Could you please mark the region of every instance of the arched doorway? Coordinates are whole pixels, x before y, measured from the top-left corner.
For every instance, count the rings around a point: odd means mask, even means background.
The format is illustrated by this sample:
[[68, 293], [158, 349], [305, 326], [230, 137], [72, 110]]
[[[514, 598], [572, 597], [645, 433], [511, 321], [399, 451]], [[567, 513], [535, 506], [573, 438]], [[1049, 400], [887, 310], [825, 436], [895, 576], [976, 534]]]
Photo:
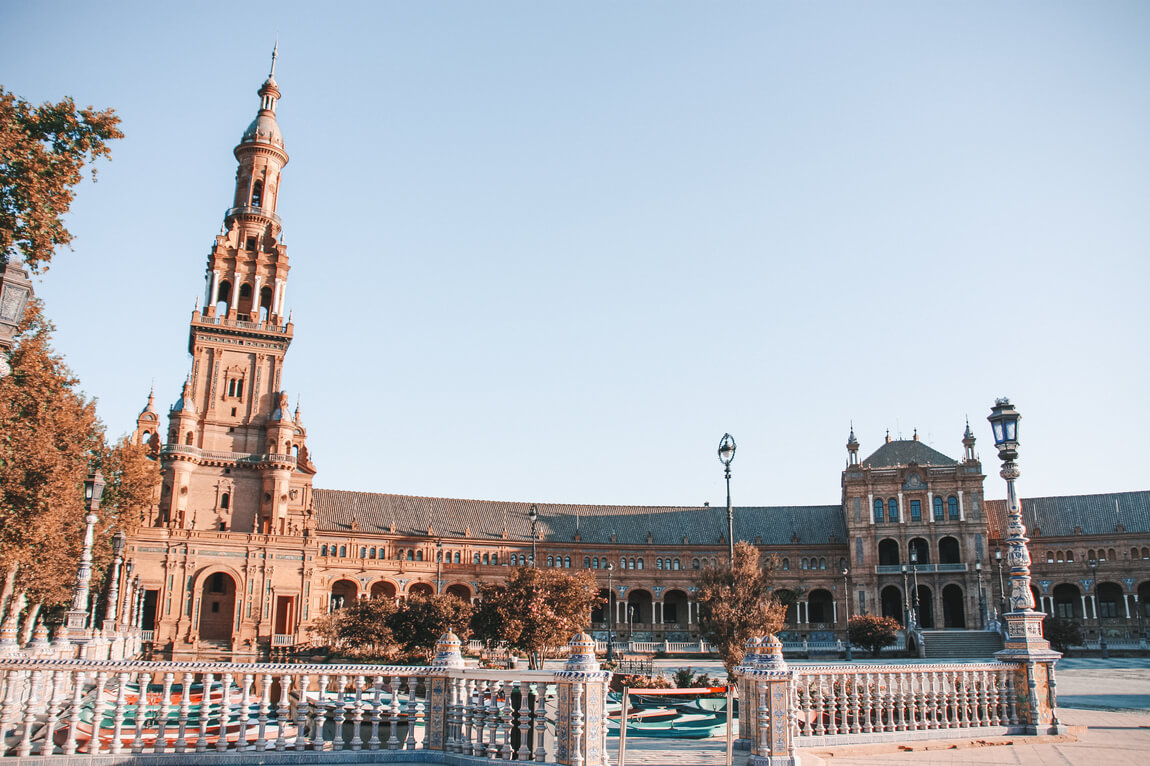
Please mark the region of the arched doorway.
[[236, 582], [228, 573], [217, 572], [207, 576], [204, 580], [201, 592], [201, 602], [198, 635], [201, 640], [230, 641], [235, 610]]
[[793, 630], [797, 624], [797, 599], [796, 595], [793, 591], [786, 589], [774, 589], [773, 595], [785, 608], [784, 624], [787, 628]]
[[901, 590], [897, 587], [893, 585], [887, 585], [881, 592], [881, 616], [894, 618], [905, 627], [906, 626], [903, 604], [903, 595]]
[[430, 584], [420, 582], [410, 586], [408, 590], [408, 595], [412, 597], [428, 597], [432, 595], [434, 591], [432, 586]]
[[964, 594], [961, 587], [955, 584], [948, 584], [942, 590], [942, 600], [944, 628], [966, 628]]
[[599, 590], [598, 595], [600, 603], [591, 609], [590, 620], [592, 624], [601, 625], [605, 623], [608, 611], [608, 607], [610, 592], [605, 588]]
[[816, 589], [810, 592], [808, 599], [808, 622], [813, 624], [812, 627], [827, 626], [834, 622], [833, 595], [825, 589]]
[[1140, 621], [1139, 625], [1143, 635], [1146, 635], [1150, 626], [1150, 580], [1140, 584], [1137, 590], [1138, 610]]
[[930, 546], [924, 538], [916, 537], [909, 542], [908, 547], [908, 551], [914, 554], [913, 560], [919, 565], [931, 564]]
[[629, 624], [648, 624], [652, 622], [652, 594], [645, 590], [633, 590], [628, 593], [626, 618]]
[[345, 579], [341, 579], [333, 583], [331, 590], [329, 612], [333, 612], [346, 606], [351, 605], [357, 597], [358, 593], [358, 585], [353, 581]]
[[1055, 616], [1059, 618], [1079, 620], [1083, 619], [1081, 592], [1077, 586], [1072, 584], [1060, 584], [1053, 589], [1053, 593]]
[[456, 583], [447, 587], [445, 593], [456, 597], [465, 603], [471, 603], [472, 596], [470, 589], [465, 584]]
[[960, 548], [958, 541], [953, 537], [948, 536], [940, 539], [938, 544], [939, 548], [939, 562], [943, 564], [956, 564], [961, 563]]
[[933, 594], [929, 586], [920, 584], [917, 589], [917, 622], [919, 626], [924, 629], [933, 629], [935, 625], [933, 601]]
[[686, 593], [680, 590], [671, 590], [664, 595], [662, 611], [664, 623], [679, 628], [685, 629], [688, 624], [688, 615], [689, 601]]
[[395, 600], [397, 591], [394, 584], [387, 581], [380, 581], [372, 584], [370, 590], [370, 598], [374, 599], [381, 598]]
[[888, 538], [880, 541], [878, 546], [879, 562], [880, 565], [892, 566], [900, 564], [900, 558], [899, 543], [893, 539]]

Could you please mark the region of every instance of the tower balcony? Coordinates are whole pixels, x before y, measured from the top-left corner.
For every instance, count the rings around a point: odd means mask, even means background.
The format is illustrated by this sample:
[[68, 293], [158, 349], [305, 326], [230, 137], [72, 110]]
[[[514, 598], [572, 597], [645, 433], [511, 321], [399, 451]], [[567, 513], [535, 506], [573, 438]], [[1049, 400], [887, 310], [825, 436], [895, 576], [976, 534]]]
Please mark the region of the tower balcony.
[[230, 208], [225, 214], [225, 220], [229, 220], [237, 217], [244, 216], [260, 217], [270, 219], [278, 226], [282, 226], [282, 222], [279, 216], [269, 209], [250, 205]]
[[231, 465], [254, 468], [263, 467], [284, 467], [294, 469], [297, 461], [295, 455], [272, 453], [243, 453], [201, 449], [197, 446], [168, 443], [161, 448], [161, 459], [182, 459], [208, 465]]
[[249, 321], [219, 316], [210, 316], [198, 311], [193, 313], [193, 323], [208, 326], [250, 331], [280, 335], [290, 335], [290, 328], [286, 322], [282, 324], [266, 321]]

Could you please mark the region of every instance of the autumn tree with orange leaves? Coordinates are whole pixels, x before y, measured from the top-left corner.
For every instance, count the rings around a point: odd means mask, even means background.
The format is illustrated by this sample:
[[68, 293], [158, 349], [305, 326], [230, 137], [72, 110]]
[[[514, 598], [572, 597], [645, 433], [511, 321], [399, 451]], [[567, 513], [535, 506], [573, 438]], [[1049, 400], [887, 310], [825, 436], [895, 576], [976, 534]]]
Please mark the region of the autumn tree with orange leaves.
[[523, 567], [515, 570], [506, 582], [487, 584], [480, 587], [481, 601], [472, 619], [472, 628], [476, 638], [504, 642], [512, 649], [526, 652], [532, 669], [541, 669], [543, 652], [550, 648], [565, 647], [570, 639], [588, 624], [591, 610], [602, 603], [595, 577], [588, 570], [572, 574], [554, 569], [538, 569]]
[[100, 110], [90, 107], [78, 109], [71, 98], [35, 106], [0, 88], [0, 262], [17, 253], [22, 256], [32, 274], [46, 271], [56, 248], [73, 240], [63, 221], [73, 200], [73, 189], [82, 179], [85, 165], [101, 157], [110, 158], [109, 141], [124, 137], [118, 128], [119, 118], [112, 109]]

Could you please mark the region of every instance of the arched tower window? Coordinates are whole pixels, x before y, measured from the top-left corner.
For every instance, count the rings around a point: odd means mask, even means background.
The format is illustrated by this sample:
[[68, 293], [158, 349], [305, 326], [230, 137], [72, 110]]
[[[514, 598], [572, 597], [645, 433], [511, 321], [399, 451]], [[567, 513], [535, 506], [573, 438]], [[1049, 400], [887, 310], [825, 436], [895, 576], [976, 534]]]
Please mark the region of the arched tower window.
[[882, 499], [876, 499], [873, 506], [874, 514], [874, 523], [882, 523], [884, 520], [884, 505]]
[[245, 283], [240, 286], [238, 295], [237, 308], [238, 313], [243, 314], [249, 314], [252, 310], [252, 285]]
[[220, 499], [220, 507], [223, 511], [229, 509], [230, 505], [230, 493], [224, 492]]
[[256, 207], [262, 207], [263, 187], [263, 180], [256, 180], [252, 188], [252, 192], [250, 202], [251, 206]]
[[270, 287], [265, 286], [260, 289], [259, 304], [259, 321], [267, 321], [270, 315], [270, 311], [272, 303], [272, 291]]
[[899, 517], [899, 510], [897, 498], [889, 498], [887, 505], [887, 511], [888, 521], [892, 522], [897, 522]]
[[943, 501], [941, 497], [935, 497], [933, 500], [933, 517], [935, 521], [940, 521], [944, 519], [943, 506]]
[[225, 280], [220, 283], [218, 288], [215, 302], [217, 315], [226, 315], [231, 303], [231, 283]]
[[950, 520], [959, 520], [959, 511], [958, 500], [954, 495], [947, 498], [948, 512], [948, 516]]

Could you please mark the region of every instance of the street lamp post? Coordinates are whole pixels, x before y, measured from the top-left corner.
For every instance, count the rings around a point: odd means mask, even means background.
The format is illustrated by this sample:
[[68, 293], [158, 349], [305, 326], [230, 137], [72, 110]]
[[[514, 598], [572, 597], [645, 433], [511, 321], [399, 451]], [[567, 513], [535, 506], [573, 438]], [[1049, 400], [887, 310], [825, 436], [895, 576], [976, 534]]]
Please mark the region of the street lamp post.
[[614, 604], [613, 575], [614, 563], [608, 562], [606, 567], [608, 574], [609, 587], [608, 606], [608, 640], [606, 657], [607, 661], [612, 661], [614, 654], [613, 642], [614, 636], [615, 611]]
[[916, 628], [921, 627], [921, 621], [919, 595], [919, 587], [917, 577], [917, 570], [918, 556], [917, 549], [912, 547], [910, 551], [910, 558], [912, 573], [913, 590], [914, 594], [913, 603], [913, 620]]
[[1103, 627], [1098, 582], [1098, 559], [1090, 559], [1088, 565], [1092, 572], [1092, 584], [1094, 608], [1099, 638], [1100, 659], [1108, 659], [1108, 648], [1103, 631]]
[[910, 606], [910, 593], [908, 581], [909, 575], [909, 567], [904, 563], [901, 568], [904, 584], [904, 616], [904, 629], [910, 630], [913, 625], [913, 617]]
[[729, 557], [729, 564], [733, 569], [734, 553], [733, 508], [731, 501], [730, 486], [731, 471], [730, 465], [735, 455], [736, 447], [735, 441], [729, 433], [725, 433], [722, 438], [718, 450], [718, 456], [724, 467], [726, 485]]
[[66, 624], [70, 637], [74, 640], [84, 640], [86, 636], [85, 631], [88, 615], [89, 586], [91, 577], [92, 549], [94, 538], [94, 527], [98, 520], [98, 512], [105, 483], [99, 470], [89, 474], [84, 483], [84, 495], [88, 511], [84, 518], [86, 527], [81, 556], [74, 587], [71, 608], [66, 615]]
[[532, 569], [536, 568], [536, 542], [537, 536], [536, 532], [538, 516], [537, 506], [533, 504], [529, 507], [528, 516], [531, 526], [531, 540], [532, 546], [531, 565]]
[[850, 615], [850, 601], [849, 570], [846, 566], [842, 566], [841, 573], [844, 583], [844, 601], [846, 612], [846, 622], [845, 661], [849, 662], [853, 661], [850, 635], [849, 631]]
[[1006, 610], [1005, 591], [1002, 566], [1002, 552], [1000, 548], [995, 548], [995, 558], [997, 567], [1000, 590], [999, 589], [1000, 596], [998, 610], [1000, 619], [1004, 619], [1004, 615]]
[[113, 565], [104, 622], [105, 629], [111, 628], [114, 632], [117, 628], [119, 591], [119, 575], [126, 543], [126, 534], [121, 530], [116, 532], [112, 539], [113, 557]]
[[980, 629], [985, 629], [987, 619], [985, 594], [982, 583], [982, 562], [978, 561], [975, 565], [976, 577], [977, 577], [978, 597], [980, 624]]
[[443, 543], [442, 539], [438, 539], [436, 543], [437, 561], [436, 593], [441, 595], [442, 589], [442, 573], [443, 551]]

